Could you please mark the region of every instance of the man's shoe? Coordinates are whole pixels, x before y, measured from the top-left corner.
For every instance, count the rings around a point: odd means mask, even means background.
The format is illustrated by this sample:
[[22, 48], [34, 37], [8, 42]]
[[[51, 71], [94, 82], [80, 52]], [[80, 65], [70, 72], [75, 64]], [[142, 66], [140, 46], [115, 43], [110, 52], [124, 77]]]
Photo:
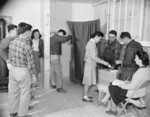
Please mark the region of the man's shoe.
[[10, 117], [17, 117], [18, 115], [18, 113], [12, 113], [11, 112]]
[[58, 88], [57, 91], [59, 93], [66, 93], [67, 91], [62, 88]]
[[106, 114], [117, 116], [117, 109], [116, 111], [112, 111], [111, 109], [105, 112], [108, 113]]
[[34, 106], [30, 106], [29, 105], [28, 110], [33, 110], [34, 108]]
[[56, 87], [56, 85], [51, 85], [51, 86], [54, 90]]
[[92, 96], [88, 96], [89, 99], [93, 99], [93, 97]]
[[93, 102], [93, 100], [89, 99], [82, 98], [82, 101], [85, 102]]

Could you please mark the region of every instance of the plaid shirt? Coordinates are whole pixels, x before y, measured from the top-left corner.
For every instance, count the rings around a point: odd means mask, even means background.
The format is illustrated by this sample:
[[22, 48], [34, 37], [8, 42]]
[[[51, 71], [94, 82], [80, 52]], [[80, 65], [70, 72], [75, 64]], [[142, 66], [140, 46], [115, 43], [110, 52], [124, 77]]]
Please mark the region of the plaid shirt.
[[51, 37], [50, 40], [50, 54], [53, 55], [61, 55], [62, 52], [61, 47], [61, 43], [66, 42], [71, 39], [72, 39], [72, 36], [70, 35], [64, 37], [59, 35], [56, 33], [57, 34], [53, 34], [55, 35]]
[[29, 70], [31, 74], [35, 74], [37, 73], [35, 67], [35, 62], [33, 56], [33, 52], [32, 48], [30, 44], [30, 41], [26, 39], [22, 38], [17, 38], [11, 42], [9, 46], [9, 58], [10, 62], [13, 66], [22, 67], [28, 67]]
[[113, 66], [115, 66], [115, 61], [120, 59], [121, 46], [119, 42], [118, 42], [116, 38], [112, 43], [108, 43], [108, 44], [105, 50], [104, 55], [104, 60], [108, 62]]

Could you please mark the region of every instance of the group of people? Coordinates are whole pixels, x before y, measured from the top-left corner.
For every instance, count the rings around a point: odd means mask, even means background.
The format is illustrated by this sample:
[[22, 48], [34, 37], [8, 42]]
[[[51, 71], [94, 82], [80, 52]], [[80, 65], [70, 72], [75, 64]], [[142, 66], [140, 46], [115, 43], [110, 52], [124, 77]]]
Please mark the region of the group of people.
[[[30, 103], [30, 99], [34, 97], [33, 93], [31, 93], [31, 88], [34, 86], [39, 87], [40, 85], [40, 59], [44, 57], [44, 44], [42, 38], [41, 40], [41, 35], [38, 29], [34, 29], [32, 32], [32, 27], [29, 23], [22, 22], [18, 24], [18, 26], [12, 24], [8, 25], [8, 36], [5, 38], [1, 40], [0, 47], [0, 57], [1, 61], [6, 62], [7, 67], [9, 71], [9, 76], [8, 92], [9, 106], [10, 116], [13, 117], [27, 117]], [[38, 84], [35, 83], [38, 82]]]
[[[143, 50], [143, 48], [140, 43], [135, 41], [131, 36], [129, 32], [122, 32], [120, 36], [120, 38], [125, 47], [123, 52], [122, 49], [121, 43], [117, 41], [117, 33], [115, 30], [111, 30], [108, 35], [109, 35], [108, 38], [107, 45], [104, 52], [103, 58], [99, 58], [98, 56], [98, 52], [96, 44], [102, 39], [104, 35], [102, 32], [98, 31], [91, 35], [91, 37], [87, 44], [85, 48], [85, 58], [84, 56], [85, 64], [84, 68], [83, 85], [84, 85], [83, 94], [82, 100], [85, 102], [93, 102], [93, 97], [89, 95], [89, 91], [91, 86], [97, 84], [96, 73], [96, 69], [97, 63], [103, 64], [104, 68], [117, 69], [118, 69], [118, 71], [116, 79], [122, 82], [121, 84], [117, 84], [114, 80], [108, 87], [108, 94], [106, 94], [104, 98], [103, 97], [99, 103], [99, 104], [107, 106], [107, 104], [108, 104], [108, 108], [106, 112], [106, 113], [110, 114], [117, 115], [117, 113], [116, 106], [121, 102], [125, 102], [125, 101], [132, 93], [139, 85], [139, 83], [143, 83], [146, 81], [150, 81], [150, 76], [149, 57], [147, 53]], [[143, 88], [138, 93], [135, 98], [137, 99], [145, 95], [146, 90], [147, 89]], [[111, 100], [109, 104], [106, 102], [110, 99]]]
[[[117, 114], [116, 105], [125, 100], [130, 92], [130, 90], [134, 89], [138, 84], [149, 80], [150, 71], [149, 64], [149, 58], [147, 53], [143, 49], [140, 43], [136, 42], [131, 36], [129, 32], [122, 32], [120, 36], [121, 40], [125, 46], [122, 59], [120, 59], [122, 54], [121, 47], [122, 47], [120, 43], [117, 39], [117, 33], [115, 30], [111, 30], [108, 35], [107, 46], [106, 46], [103, 58], [99, 58], [98, 54], [98, 50], [96, 45], [104, 36], [103, 32], [97, 31], [91, 35], [90, 40], [86, 43], [85, 51], [84, 62], [85, 60], [83, 81], [82, 82], [84, 86], [83, 91], [83, 95], [82, 100], [85, 102], [93, 102], [93, 97], [89, 95], [90, 87], [97, 84], [96, 73], [97, 62], [98, 63], [102, 64], [104, 68], [117, 69], [120, 65], [117, 79], [118, 79], [124, 82], [122, 85], [116, 85], [112, 82], [108, 87], [109, 91], [108, 94], [111, 101], [111, 106], [107, 112], [109, 114]], [[2, 40], [0, 44], [0, 59], [6, 62], [7, 66], [9, 70], [9, 89], [8, 93], [9, 101], [10, 117], [26, 117], [28, 113], [29, 106], [31, 95], [30, 97], [31, 84], [36, 81], [40, 82], [40, 58], [44, 58], [44, 44], [41, 38], [42, 36], [38, 29], [32, 30], [32, 26], [24, 22], [20, 22], [18, 26], [12, 24], [8, 26], [8, 30], [9, 36]], [[50, 80], [52, 88], [56, 88], [58, 93], [64, 93], [68, 91], [63, 88], [63, 81], [60, 56], [62, 55], [61, 48], [61, 44], [73, 38], [71, 35], [66, 34], [65, 30], [61, 29], [50, 38], [50, 56], [51, 76]], [[102, 105], [105, 103], [101, 101]]]

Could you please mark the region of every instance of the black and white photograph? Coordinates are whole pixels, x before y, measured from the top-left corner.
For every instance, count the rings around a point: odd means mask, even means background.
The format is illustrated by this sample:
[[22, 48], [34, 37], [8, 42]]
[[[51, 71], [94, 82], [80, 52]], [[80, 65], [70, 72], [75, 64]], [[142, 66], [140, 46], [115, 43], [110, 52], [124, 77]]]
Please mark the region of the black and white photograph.
[[150, 32], [150, 0], [0, 0], [0, 117], [150, 117]]

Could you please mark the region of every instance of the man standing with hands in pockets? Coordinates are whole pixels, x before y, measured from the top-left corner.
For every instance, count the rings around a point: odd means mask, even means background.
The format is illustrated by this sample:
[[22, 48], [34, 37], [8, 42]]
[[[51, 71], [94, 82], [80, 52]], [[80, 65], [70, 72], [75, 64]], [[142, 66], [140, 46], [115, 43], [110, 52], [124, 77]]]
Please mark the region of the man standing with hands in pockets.
[[35, 78], [36, 71], [35, 66], [35, 64], [33, 56], [33, 51], [29, 40], [31, 36], [31, 32], [32, 26], [29, 24], [22, 22], [18, 25], [18, 37], [10, 43], [9, 50], [9, 61], [12, 66], [11, 67], [9, 71], [9, 93], [8, 91], [9, 102], [10, 116], [12, 117], [16, 117], [16, 115], [18, 115], [17, 117], [28, 117], [28, 109], [30, 101], [30, 92], [31, 82], [31, 78]]

